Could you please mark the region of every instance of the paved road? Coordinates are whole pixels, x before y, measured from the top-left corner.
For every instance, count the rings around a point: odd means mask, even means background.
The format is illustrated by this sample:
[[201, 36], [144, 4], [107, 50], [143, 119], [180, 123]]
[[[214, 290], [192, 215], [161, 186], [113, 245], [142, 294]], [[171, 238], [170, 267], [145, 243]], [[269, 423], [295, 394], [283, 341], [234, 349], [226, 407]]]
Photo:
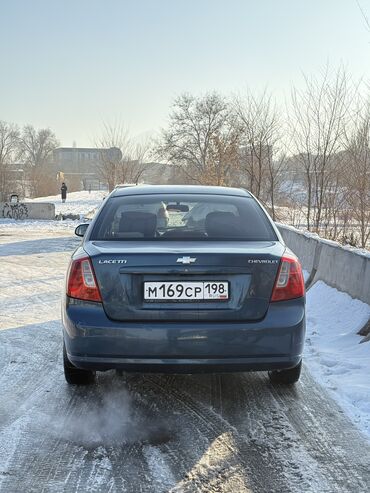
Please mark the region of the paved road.
[[222, 375], [174, 376], [100, 373], [94, 386], [82, 388], [67, 387], [62, 372], [59, 298], [69, 252], [76, 244], [75, 239], [46, 234], [0, 235], [0, 380], [0, 493], [38, 492], [241, 492], [349, 492], [354, 493], [368, 491], [370, 482], [370, 447], [327, 394], [311, 377], [306, 369], [300, 383], [293, 389], [271, 386], [265, 373]]

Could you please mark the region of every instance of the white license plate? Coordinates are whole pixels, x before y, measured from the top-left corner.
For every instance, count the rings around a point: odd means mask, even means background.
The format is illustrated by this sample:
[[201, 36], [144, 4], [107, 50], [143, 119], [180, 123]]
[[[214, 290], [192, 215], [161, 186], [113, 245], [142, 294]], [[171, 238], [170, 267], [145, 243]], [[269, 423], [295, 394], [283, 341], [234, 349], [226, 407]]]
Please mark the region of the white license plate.
[[144, 301], [212, 301], [216, 300], [221, 301], [227, 301], [229, 298], [229, 287], [228, 282], [222, 281], [194, 281], [190, 282], [144, 282]]

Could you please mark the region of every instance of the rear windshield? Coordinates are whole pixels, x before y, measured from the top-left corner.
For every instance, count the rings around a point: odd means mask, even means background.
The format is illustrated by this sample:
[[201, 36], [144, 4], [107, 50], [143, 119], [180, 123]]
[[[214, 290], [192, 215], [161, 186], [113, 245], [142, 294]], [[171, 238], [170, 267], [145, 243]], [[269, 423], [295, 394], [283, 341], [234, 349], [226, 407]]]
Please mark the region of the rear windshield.
[[236, 196], [188, 194], [160, 195], [142, 195], [111, 197], [103, 207], [91, 234], [90, 240], [153, 240], [157, 241], [170, 240], [233, 240], [254, 241], [277, 240], [276, 235], [270, 223], [262, 209], [253, 198]]

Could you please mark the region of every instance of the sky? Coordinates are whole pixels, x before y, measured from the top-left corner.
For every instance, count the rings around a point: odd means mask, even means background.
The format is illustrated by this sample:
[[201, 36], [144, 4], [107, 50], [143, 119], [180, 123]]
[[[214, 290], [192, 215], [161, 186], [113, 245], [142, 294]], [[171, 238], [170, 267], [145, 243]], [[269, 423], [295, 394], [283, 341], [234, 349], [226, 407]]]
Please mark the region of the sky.
[[257, 92], [267, 88], [281, 101], [289, 94], [291, 85], [303, 85], [302, 73], [318, 74], [328, 62], [334, 68], [343, 63], [353, 78], [370, 79], [370, 32], [359, 7], [370, 17], [370, 0], [79, 0], [0, 0], [0, 119], [21, 125], [31, 124], [38, 128], [50, 127], [63, 145], [91, 146], [98, 140], [103, 124], [123, 123], [139, 140], [152, 135], [166, 124], [170, 106], [175, 97], [184, 92], [199, 94], [214, 90], [227, 94], [241, 93], [248, 87]]

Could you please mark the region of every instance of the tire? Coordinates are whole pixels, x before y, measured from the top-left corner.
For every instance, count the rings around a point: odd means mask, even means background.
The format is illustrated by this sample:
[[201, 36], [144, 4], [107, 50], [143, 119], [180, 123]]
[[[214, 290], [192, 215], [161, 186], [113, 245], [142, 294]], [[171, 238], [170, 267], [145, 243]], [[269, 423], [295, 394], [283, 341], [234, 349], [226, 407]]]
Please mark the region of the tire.
[[292, 368], [285, 370], [277, 370], [269, 371], [269, 376], [271, 383], [275, 384], [290, 385], [297, 383], [300, 377], [302, 365], [302, 359], [299, 364]]
[[95, 372], [90, 370], [83, 370], [75, 367], [68, 359], [65, 347], [63, 343], [63, 357], [64, 375], [66, 380], [68, 384], [77, 385], [87, 385], [93, 383], [95, 380]]

